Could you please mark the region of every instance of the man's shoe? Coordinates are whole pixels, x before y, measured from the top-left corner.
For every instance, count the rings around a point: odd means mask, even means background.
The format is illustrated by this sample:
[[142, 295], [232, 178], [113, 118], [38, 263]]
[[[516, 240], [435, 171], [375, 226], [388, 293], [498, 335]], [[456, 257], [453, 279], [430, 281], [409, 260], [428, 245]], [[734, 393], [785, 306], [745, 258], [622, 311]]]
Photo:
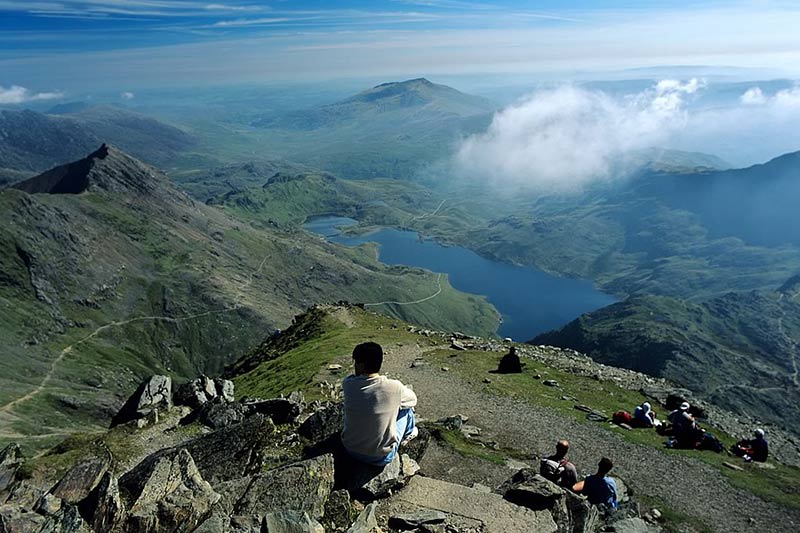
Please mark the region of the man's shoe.
[[409, 442], [418, 436], [419, 432], [418, 428], [415, 426], [412, 430], [410, 434], [402, 441], [400, 445], [403, 446], [407, 445]]

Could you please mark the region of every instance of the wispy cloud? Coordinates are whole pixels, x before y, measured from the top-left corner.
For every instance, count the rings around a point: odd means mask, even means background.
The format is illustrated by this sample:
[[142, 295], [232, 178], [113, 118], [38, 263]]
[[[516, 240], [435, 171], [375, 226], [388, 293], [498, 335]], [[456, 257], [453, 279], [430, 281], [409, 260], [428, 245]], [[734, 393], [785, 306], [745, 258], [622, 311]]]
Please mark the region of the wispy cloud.
[[35, 93], [22, 86], [13, 85], [7, 88], [0, 85], [0, 104], [20, 104], [35, 101], [56, 99], [64, 97], [62, 92], [43, 92]]

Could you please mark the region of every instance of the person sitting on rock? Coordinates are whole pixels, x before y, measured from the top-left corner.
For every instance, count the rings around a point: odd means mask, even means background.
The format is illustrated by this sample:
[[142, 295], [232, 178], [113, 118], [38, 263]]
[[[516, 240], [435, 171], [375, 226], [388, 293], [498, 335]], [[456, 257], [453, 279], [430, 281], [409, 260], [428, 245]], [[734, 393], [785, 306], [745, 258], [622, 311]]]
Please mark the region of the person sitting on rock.
[[768, 443], [765, 438], [765, 434], [764, 430], [759, 428], [754, 431], [754, 439], [743, 439], [736, 444], [733, 449], [733, 453], [744, 458], [747, 461], [766, 462], [768, 457]]
[[652, 428], [661, 425], [661, 422], [657, 419], [656, 414], [652, 409], [650, 402], [645, 402], [635, 408], [631, 425], [634, 427], [645, 428]]
[[417, 398], [414, 392], [398, 380], [393, 380], [379, 374], [383, 359], [383, 349], [378, 343], [366, 342], [355, 347], [352, 354], [354, 362], [355, 372], [343, 380], [342, 387], [344, 395], [344, 425], [341, 436], [344, 447], [350, 455], [361, 462], [380, 466], [388, 464], [395, 458], [400, 444], [416, 437], [418, 433], [413, 408], [417, 403]]
[[591, 504], [599, 506], [604, 506], [607, 510], [611, 510], [617, 507], [618, 503], [618, 491], [616, 483], [608, 474], [613, 467], [612, 461], [605, 457], [600, 460], [597, 473], [587, 476], [583, 481], [576, 484], [573, 488], [574, 491], [585, 495]]
[[687, 401], [683, 401], [679, 407], [668, 415], [668, 420], [671, 425], [671, 433], [677, 441], [681, 443], [690, 441], [695, 436], [696, 428], [695, 418], [689, 413], [690, 405]]
[[540, 469], [540, 475], [562, 487], [571, 489], [578, 481], [578, 475], [575, 465], [567, 459], [567, 455], [569, 448], [569, 442], [566, 440], [559, 440], [556, 445], [556, 453], [541, 460]]
[[504, 355], [499, 364], [496, 373], [501, 374], [518, 373], [522, 373], [522, 365], [519, 357], [516, 352], [516, 347], [511, 346], [508, 353]]

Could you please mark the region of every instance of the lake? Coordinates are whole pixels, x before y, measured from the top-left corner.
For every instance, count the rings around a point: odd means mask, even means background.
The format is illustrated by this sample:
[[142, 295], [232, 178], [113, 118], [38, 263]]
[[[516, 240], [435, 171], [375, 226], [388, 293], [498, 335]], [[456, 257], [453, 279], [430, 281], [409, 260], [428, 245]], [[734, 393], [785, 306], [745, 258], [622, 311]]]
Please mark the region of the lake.
[[421, 239], [416, 232], [385, 228], [366, 234], [354, 236], [342, 234], [340, 229], [357, 224], [356, 220], [336, 215], [310, 218], [304, 225], [305, 230], [324, 236], [328, 241], [352, 247], [368, 242], [379, 244], [379, 260], [387, 264], [412, 266], [448, 274], [451, 286], [461, 291], [486, 296], [502, 315], [503, 321], [497, 333], [502, 337], [510, 337], [517, 341], [526, 341], [539, 334], [564, 325], [582, 314], [615, 303], [615, 298], [596, 289], [590, 281], [555, 276], [531, 267], [520, 267], [488, 259], [462, 247], [441, 245], [432, 239]]

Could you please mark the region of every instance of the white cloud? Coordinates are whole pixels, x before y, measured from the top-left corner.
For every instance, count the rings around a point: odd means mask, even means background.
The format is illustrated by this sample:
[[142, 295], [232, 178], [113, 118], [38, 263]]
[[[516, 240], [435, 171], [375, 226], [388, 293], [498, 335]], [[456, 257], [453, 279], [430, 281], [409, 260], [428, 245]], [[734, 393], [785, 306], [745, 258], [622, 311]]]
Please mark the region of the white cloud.
[[134, 98], [135, 98], [135, 94], [133, 92], [125, 91], [120, 94], [120, 97], [125, 100], [130, 100]]
[[648, 90], [616, 100], [603, 92], [568, 86], [532, 94], [519, 103], [497, 113], [487, 132], [469, 137], [462, 144], [456, 156], [457, 172], [505, 186], [530, 186], [547, 189], [576, 189], [594, 180], [608, 178], [615, 175], [630, 153], [661, 144], [684, 127], [688, 116], [685, 110], [686, 99], [697, 92], [705, 84], [700, 80], [694, 79], [684, 83], [676, 80], [663, 80]]
[[749, 89], [744, 93], [740, 97], [740, 103], [747, 105], [760, 105], [765, 103], [766, 99], [760, 87], [754, 87]]
[[7, 88], [0, 85], [0, 104], [19, 104], [34, 101], [55, 99], [63, 97], [63, 93], [57, 92], [52, 92], [32, 93], [27, 88], [15, 85], [13, 85]]

